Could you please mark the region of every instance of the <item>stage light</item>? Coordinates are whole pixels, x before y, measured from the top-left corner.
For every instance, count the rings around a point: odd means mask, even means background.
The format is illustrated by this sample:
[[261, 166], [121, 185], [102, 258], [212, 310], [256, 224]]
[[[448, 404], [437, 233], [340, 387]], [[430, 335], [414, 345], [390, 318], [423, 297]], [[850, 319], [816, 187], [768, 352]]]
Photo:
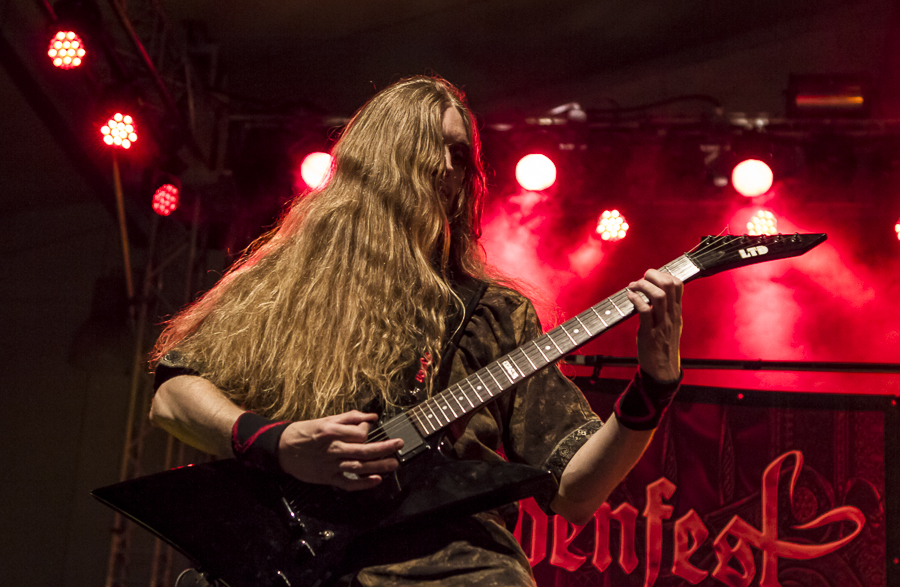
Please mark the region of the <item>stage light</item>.
[[54, 66], [64, 70], [72, 69], [81, 65], [86, 54], [83, 42], [79, 35], [72, 31], [66, 31], [60, 30], [53, 37], [50, 42], [48, 49], [48, 55]]
[[103, 141], [110, 146], [128, 149], [137, 141], [138, 136], [133, 118], [129, 115], [118, 112], [99, 130], [103, 136]]
[[747, 224], [747, 232], [750, 236], [773, 235], [778, 234], [777, 227], [777, 219], [772, 212], [765, 210], [759, 210], [751, 219]]
[[868, 75], [848, 74], [790, 74], [787, 96], [787, 115], [792, 118], [864, 118], [870, 116], [873, 88], [872, 78]]
[[152, 208], [159, 216], [167, 216], [177, 209], [179, 202], [180, 189], [174, 183], [167, 183], [158, 187], [153, 195], [152, 202]]
[[552, 186], [556, 179], [556, 168], [553, 162], [549, 158], [544, 155], [538, 154], [530, 154], [523, 157], [516, 166], [515, 174], [517, 181], [522, 188], [529, 191], [539, 191], [544, 190]]
[[306, 156], [301, 163], [301, 177], [308, 187], [313, 190], [323, 189], [331, 178], [332, 158], [330, 154], [322, 152], [313, 152]]
[[772, 186], [774, 177], [772, 170], [765, 162], [757, 159], [748, 159], [739, 163], [734, 167], [731, 177], [732, 184], [737, 192], [746, 197], [754, 197], [764, 194], [770, 190]]
[[52, 36], [47, 51], [48, 56], [56, 67], [66, 70], [76, 68], [83, 64], [90, 48], [91, 55], [96, 55], [97, 47], [103, 44], [103, 21], [101, 12], [95, 0], [59, 0], [51, 6], [47, 0], [43, 1], [52, 19], [50, 26], [46, 32]]
[[607, 210], [602, 213], [598, 220], [596, 232], [603, 241], [617, 241], [623, 239], [626, 235], [629, 226], [618, 210]]
[[895, 225], [895, 231], [897, 235], [898, 240], [900, 240], [900, 219], [898, 219], [898, 221]]

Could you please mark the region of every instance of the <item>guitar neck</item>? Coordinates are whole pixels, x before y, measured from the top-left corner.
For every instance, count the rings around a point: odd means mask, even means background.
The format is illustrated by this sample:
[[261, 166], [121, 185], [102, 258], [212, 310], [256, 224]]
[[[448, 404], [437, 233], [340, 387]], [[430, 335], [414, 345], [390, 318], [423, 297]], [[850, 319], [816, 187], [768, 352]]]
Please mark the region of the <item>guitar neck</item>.
[[[431, 436], [481, 407], [507, 390], [582, 346], [632, 315], [635, 311], [624, 289], [546, 333], [520, 347], [387, 422], [379, 433], [379, 437], [386, 436], [404, 438], [404, 451], [415, 451], [422, 443], [422, 438]], [[822, 233], [795, 235], [724, 235], [704, 237], [698, 246], [660, 269], [675, 276], [685, 283], [698, 277], [710, 276], [723, 271], [758, 263], [802, 255], [826, 240], [827, 235]]]
[[[486, 366], [434, 396], [411, 408], [406, 414], [422, 436], [430, 436], [478, 409], [510, 388], [547, 367], [597, 337], [635, 313], [635, 309], [624, 289], [562, 324]], [[686, 254], [659, 269], [677, 277], [685, 282], [697, 276], [701, 271]]]

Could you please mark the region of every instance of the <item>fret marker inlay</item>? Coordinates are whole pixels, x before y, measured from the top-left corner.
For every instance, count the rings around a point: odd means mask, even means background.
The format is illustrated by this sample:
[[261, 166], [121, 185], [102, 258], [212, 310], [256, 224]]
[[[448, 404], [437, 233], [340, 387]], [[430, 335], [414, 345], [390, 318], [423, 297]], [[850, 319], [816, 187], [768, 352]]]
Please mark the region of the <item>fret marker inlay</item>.
[[515, 380], [519, 375], [517, 371], [513, 367], [509, 361], [502, 361], [502, 365], [506, 371], [508, 376], [511, 380]]

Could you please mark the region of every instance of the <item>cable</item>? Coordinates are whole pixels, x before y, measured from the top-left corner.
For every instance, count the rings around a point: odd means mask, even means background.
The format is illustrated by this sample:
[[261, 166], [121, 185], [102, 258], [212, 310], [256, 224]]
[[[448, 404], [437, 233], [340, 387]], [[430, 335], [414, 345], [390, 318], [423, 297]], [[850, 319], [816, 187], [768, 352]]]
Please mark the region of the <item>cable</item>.
[[717, 108], [722, 108], [723, 104], [717, 99], [711, 96], [703, 94], [691, 94], [687, 95], [677, 96], [641, 105], [629, 107], [618, 107], [606, 109], [591, 108], [587, 111], [592, 114], [610, 115], [645, 111], [679, 102], [694, 101], [699, 101], [708, 103]]

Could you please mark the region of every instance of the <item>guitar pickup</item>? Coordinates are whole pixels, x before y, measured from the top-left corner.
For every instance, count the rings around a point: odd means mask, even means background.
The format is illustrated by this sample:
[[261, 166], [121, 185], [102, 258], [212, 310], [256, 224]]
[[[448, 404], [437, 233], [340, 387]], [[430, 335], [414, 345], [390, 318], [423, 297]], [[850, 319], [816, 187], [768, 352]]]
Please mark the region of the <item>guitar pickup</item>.
[[430, 447], [429, 446], [406, 414], [400, 414], [387, 422], [381, 427], [381, 431], [385, 433], [389, 438], [401, 438], [404, 442], [403, 447], [398, 451], [397, 456], [400, 462], [406, 462], [420, 452]]

